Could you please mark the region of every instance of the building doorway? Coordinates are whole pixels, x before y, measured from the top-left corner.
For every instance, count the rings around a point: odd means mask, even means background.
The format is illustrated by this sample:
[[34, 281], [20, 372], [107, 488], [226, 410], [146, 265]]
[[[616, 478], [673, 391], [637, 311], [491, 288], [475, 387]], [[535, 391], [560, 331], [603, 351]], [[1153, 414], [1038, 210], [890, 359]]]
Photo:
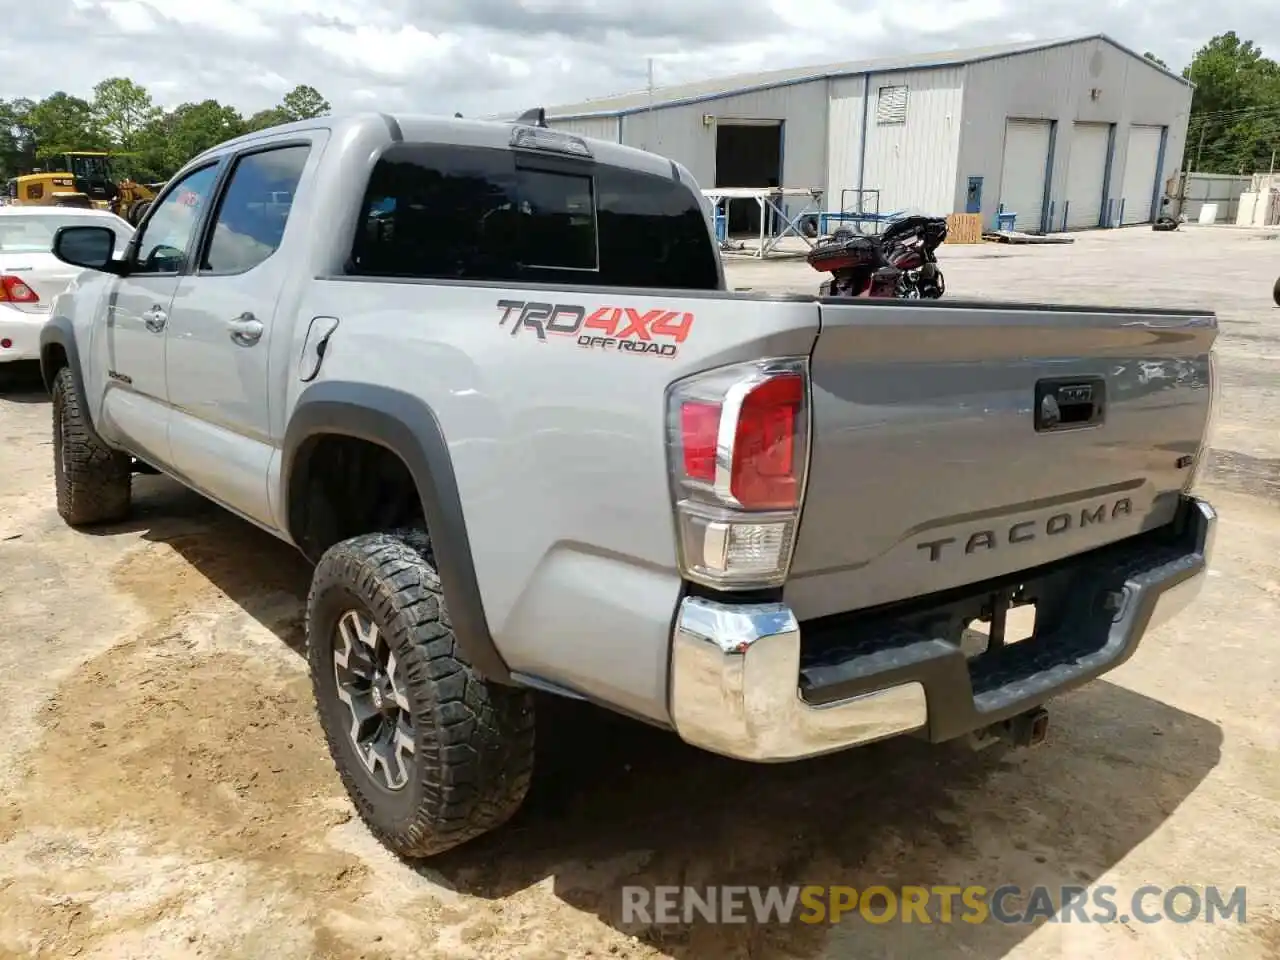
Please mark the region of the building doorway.
[[[781, 186], [782, 180], [783, 123], [779, 120], [754, 120], [718, 119], [716, 127], [715, 187], [767, 188]], [[739, 199], [725, 202], [728, 218], [727, 229], [730, 234], [759, 235], [761, 210], [759, 204], [753, 200]]]

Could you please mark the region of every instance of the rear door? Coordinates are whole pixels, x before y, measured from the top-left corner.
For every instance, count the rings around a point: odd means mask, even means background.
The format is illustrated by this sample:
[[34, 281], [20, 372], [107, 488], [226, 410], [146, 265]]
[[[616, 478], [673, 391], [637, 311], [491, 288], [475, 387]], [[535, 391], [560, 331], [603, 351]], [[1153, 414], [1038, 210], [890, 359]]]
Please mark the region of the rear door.
[[[287, 262], [278, 252], [287, 234], [298, 222], [292, 211], [307, 201], [296, 201], [308, 162], [318, 160], [317, 133], [259, 146], [233, 156], [194, 269], [181, 280], [170, 310], [167, 364], [170, 402], [174, 410], [171, 437], [174, 465], [189, 481], [219, 501], [265, 524], [273, 521], [267, 491], [267, 476], [273, 449], [270, 425], [269, 382], [277, 305], [286, 281]], [[287, 363], [276, 374], [287, 376]]]
[[1051, 145], [1051, 123], [1046, 120], [1009, 119], [1006, 126], [1000, 197], [999, 202], [1004, 212], [1016, 214], [1015, 230], [1035, 233], [1041, 229], [1044, 211], [1046, 179]]
[[1156, 185], [1163, 133], [1163, 127], [1134, 125], [1130, 128], [1121, 196], [1124, 204], [1122, 219], [1123, 224], [1135, 224], [1149, 222], [1154, 218], [1152, 206]]
[[[1060, 223], [1063, 230], [1093, 229], [1101, 224], [1111, 138], [1111, 125], [1091, 123], [1077, 123], [1073, 125], [1067, 177], [1066, 204]], [[1051, 223], [1050, 230], [1059, 226]]]
[[[811, 466], [787, 599], [804, 619], [932, 593], [1037, 566], [1170, 522], [1201, 440], [1210, 404], [1209, 351], [1217, 330], [1212, 314], [959, 303], [920, 305], [907, 301], [892, 305], [820, 305], [822, 327], [811, 360], [813, 394]], [[1058, 422], [1044, 417], [1059, 409]]]
[[130, 247], [128, 274], [113, 283], [107, 295], [105, 309], [107, 380], [103, 412], [127, 444], [139, 455], [166, 465], [170, 463], [168, 435], [169, 413], [165, 361], [169, 307], [183, 272], [187, 269], [198, 238], [198, 227], [208, 206], [220, 165], [216, 160], [188, 172], [159, 198]]

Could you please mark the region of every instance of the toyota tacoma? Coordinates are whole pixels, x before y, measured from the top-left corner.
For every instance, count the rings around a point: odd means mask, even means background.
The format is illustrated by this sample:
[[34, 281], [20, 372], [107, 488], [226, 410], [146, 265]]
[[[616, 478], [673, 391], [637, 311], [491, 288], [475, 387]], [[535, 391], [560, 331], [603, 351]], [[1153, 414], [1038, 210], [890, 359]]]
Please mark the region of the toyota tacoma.
[[[945, 301], [873, 301], [728, 291], [701, 193], [685, 167], [652, 154], [523, 122], [369, 115], [304, 121], [236, 138], [195, 157], [159, 194], [122, 257], [109, 228], [67, 226], [54, 239], [57, 256], [83, 270], [55, 303], [39, 343], [43, 375], [52, 397], [57, 512], [71, 525], [112, 524], [128, 514], [134, 473], [160, 471], [296, 547], [315, 565], [305, 624], [319, 725], [357, 812], [386, 846], [406, 857], [431, 856], [499, 826], [519, 808], [531, 780], [537, 691], [589, 701], [666, 729], [704, 750], [753, 762], [794, 761], [902, 734], [931, 740], [1038, 739], [1046, 700], [1124, 663], [1151, 628], [1187, 604], [1205, 578], [1216, 513], [1190, 491], [1202, 460], [1214, 393], [1212, 312]], [[1011, 619], [1033, 609], [1034, 630], [1015, 638]]]

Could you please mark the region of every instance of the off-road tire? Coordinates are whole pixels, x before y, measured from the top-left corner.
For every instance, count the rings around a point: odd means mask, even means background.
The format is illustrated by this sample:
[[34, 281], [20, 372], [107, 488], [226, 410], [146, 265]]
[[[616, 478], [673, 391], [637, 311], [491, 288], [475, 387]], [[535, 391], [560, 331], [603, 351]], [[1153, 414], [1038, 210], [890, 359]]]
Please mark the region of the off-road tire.
[[116, 522], [126, 518], [131, 506], [132, 461], [128, 455], [104, 445], [91, 430], [70, 369], [64, 366], [54, 376], [52, 394], [52, 418], [56, 499], [57, 512], [69, 526], [79, 526]]
[[[381, 843], [403, 858], [421, 858], [438, 854], [499, 827], [519, 809], [528, 791], [534, 758], [534, 700], [529, 691], [484, 680], [467, 661], [454, 636], [428, 538], [419, 531], [364, 534], [337, 544], [323, 554], [314, 572], [306, 613], [307, 652], [318, 716], [334, 765], [361, 818]], [[341, 616], [351, 609], [360, 610], [376, 624], [402, 670], [416, 744], [406, 785], [393, 792], [369, 773], [349, 735], [350, 713], [338, 698], [334, 664], [334, 645]]]

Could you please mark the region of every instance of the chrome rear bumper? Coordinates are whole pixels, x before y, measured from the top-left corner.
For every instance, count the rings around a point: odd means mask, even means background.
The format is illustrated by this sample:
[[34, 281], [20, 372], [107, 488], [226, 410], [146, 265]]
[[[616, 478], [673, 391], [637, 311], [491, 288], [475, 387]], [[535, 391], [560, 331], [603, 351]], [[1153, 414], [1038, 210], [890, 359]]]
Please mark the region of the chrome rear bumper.
[[670, 695], [671, 714], [676, 731], [688, 743], [715, 753], [752, 761], [786, 761], [819, 755], [928, 727], [931, 739], [946, 739], [1025, 710], [1116, 667], [1132, 654], [1147, 630], [1175, 616], [1193, 601], [1205, 582], [1216, 526], [1216, 513], [1206, 501], [1187, 498], [1177, 545], [1150, 552], [1150, 563], [1143, 564], [1144, 548], [1134, 547], [1138, 558], [1118, 581], [1097, 586], [1125, 599], [1114, 619], [1082, 621], [1046, 641], [1062, 653], [1058, 661], [1011, 680], [1004, 689], [974, 690], [964, 652], [936, 639], [922, 645], [918, 661], [909, 647], [881, 677], [851, 665], [845, 685], [830, 689], [855, 689], [857, 695], [816, 703], [805, 700], [800, 685], [802, 648], [800, 623], [785, 603], [729, 604], [692, 596], [682, 600], [673, 634]]
[[921, 683], [906, 683], [832, 705], [810, 706], [800, 698], [797, 686], [800, 667], [800, 626], [789, 608], [781, 604], [733, 606], [690, 596], [682, 602], [674, 637], [672, 684], [672, 715], [677, 732], [687, 742], [717, 753], [748, 760], [769, 761], [800, 759], [918, 729], [927, 722], [926, 695]]

